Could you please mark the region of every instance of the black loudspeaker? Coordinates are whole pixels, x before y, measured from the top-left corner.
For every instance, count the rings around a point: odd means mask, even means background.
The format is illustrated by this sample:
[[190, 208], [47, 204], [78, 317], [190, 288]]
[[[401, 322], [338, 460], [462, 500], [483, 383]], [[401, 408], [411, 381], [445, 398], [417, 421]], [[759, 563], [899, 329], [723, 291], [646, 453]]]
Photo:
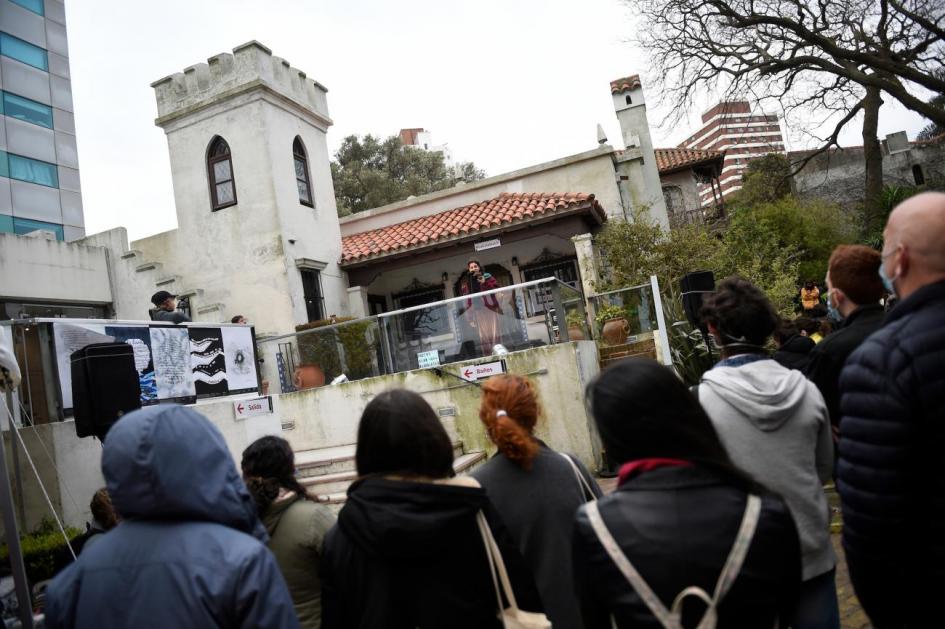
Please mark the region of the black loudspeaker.
[[114, 423], [124, 414], [141, 407], [139, 378], [134, 361], [134, 351], [131, 345], [123, 342], [91, 344], [76, 351], [70, 356], [71, 369], [73, 408], [77, 437], [94, 436], [104, 441], [105, 435]]
[[681, 280], [680, 285], [684, 311], [688, 321], [695, 327], [702, 329], [702, 323], [699, 313], [702, 306], [704, 294], [715, 291], [714, 274], [710, 271], [697, 271], [686, 274]]

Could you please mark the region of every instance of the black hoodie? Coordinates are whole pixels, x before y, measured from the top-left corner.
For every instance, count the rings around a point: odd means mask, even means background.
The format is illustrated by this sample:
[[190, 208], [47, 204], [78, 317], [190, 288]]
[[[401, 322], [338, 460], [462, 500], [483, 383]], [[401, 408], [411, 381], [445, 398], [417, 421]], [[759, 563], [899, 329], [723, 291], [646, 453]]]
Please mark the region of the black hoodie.
[[528, 568], [495, 512], [483, 489], [476, 487], [369, 478], [350, 486], [347, 502], [339, 514], [338, 524], [329, 531], [324, 544], [323, 579], [323, 628], [461, 628], [500, 627], [496, 594], [476, 520], [477, 511], [483, 510], [502, 553], [519, 606], [530, 611], [542, 611], [541, 602]]

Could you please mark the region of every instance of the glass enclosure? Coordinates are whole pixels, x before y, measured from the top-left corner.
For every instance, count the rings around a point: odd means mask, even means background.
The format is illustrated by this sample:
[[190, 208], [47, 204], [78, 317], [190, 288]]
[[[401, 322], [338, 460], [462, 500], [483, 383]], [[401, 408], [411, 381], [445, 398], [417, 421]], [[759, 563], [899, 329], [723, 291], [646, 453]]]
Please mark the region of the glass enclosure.
[[623, 328], [625, 337], [621, 342], [626, 343], [651, 337], [653, 331], [659, 327], [656, 308], [656, 302], [653, 297], [652, 283], [602, 293], [589, 297], [595, 314], [595, 338], [600, 338], [605, 325], [609, 321], [624, 319], [627, 325]]
[[555, 278], [547, 278], [474, 294], [413, 306], [374, 316], [332, 324], [287, 335], [257, 339], [264, 377], [268, 381], [271, 393], [287, 392], [330, 383], [334, 380], [352, 380], [440, 365], [573, 340], [590, 338], [582, 293]]

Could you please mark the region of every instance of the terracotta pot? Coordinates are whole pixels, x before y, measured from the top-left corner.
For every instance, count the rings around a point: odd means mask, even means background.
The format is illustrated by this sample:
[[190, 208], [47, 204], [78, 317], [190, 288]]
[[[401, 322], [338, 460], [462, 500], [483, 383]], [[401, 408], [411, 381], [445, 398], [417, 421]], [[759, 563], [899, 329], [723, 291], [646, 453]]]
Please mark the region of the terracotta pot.
[[585, 336], [583, 330], [580, 326], [568, 326], [568, 336], [570, 341], [585, 340]]
[[602, 327], [602, 337], [606, 344], [613, 345], [617, 345], [625, 343], [629, 330], [629, 324], [625, 317], [607, 320]]
[[313, 364], [301, 364], [295, 369], [294, 376], [294, 385], [298, 390], [319, 387], [325, 385], [325, 376], [323, 371], [319, 365]]

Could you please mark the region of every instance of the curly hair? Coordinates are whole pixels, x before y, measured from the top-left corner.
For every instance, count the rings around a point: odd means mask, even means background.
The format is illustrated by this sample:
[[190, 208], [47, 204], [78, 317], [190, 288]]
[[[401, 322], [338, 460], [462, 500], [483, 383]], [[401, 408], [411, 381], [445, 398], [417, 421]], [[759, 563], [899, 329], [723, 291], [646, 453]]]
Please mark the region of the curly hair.
[[281, 488], [293, 491], [301, 498], [317, 502], [317, 497], [310, 494], [298, 481], [295, 476], [294, 453], [286, 440], [275, 436], [264, 436], [251, 444], [245, 449], [242, 455], [241, 467], [247, 486], [257, 505], [258, 511], [262, 516], [278, 496]]
[[95, 492], [90, 503], [90, 510], [92, 515], [98, 523], [102, 525], [107, 532], [118, 524], [118, 517], [115, 511], [108, 493], [107, 489], [103, 487]]
[[479, 414], [490, 438], [501, 453], [527, 471], [538, 452], [539, 446], [532, 434], [540, 413], [539, 403], [533, 384], [526, 378], [516, 375], [504, 374], [489, 378], [482, 386], [483, 393]]
[[705, 297], [700, 315], [705, 322], [715, 327], [719, 333], [721, 346], [734, 345], [753, 346], [761, 349], [778, 324], [779, 318], [769, 299], [762, 291], [749, 281], [737, 276], [731, 276], [721, 281], [714, 292]]

